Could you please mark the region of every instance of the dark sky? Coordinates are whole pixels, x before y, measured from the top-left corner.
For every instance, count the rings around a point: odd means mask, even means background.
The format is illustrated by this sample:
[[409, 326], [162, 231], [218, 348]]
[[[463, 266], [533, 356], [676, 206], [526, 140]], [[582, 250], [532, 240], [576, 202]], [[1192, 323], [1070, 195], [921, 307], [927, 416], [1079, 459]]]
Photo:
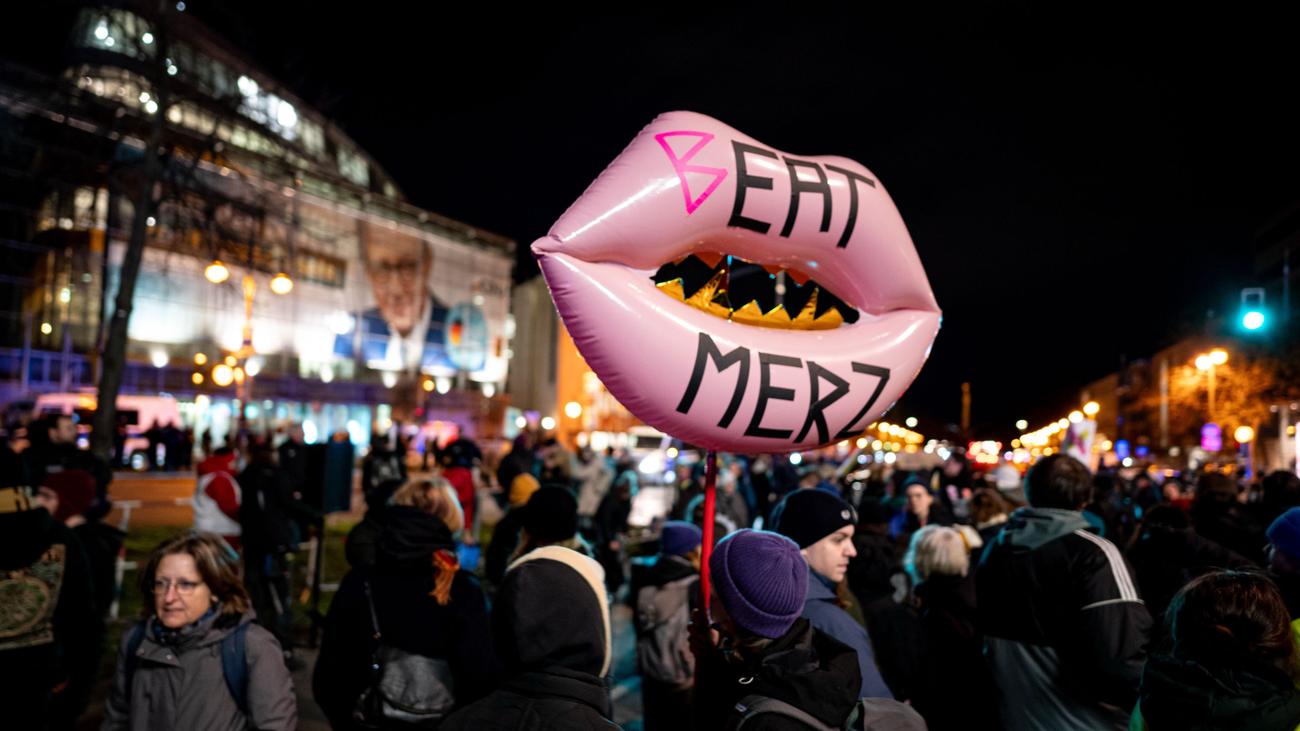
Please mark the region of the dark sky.
[[1063, 414], [1084, 384], [1204, 323], [1205, 311], [1230, 307], [1237, 288], [1253, 284], [1253, 237], [1258, 226], [1300, 195], [1292, 173], [1300, 159], [1300, 118], [1291, 114], [1298, 65], [1277, 19], [1114, 15], [1046, 15], [1033, 3], [899, 16], [884, 12], [701, 12], [681, 3], [656, 16], [560, 14], [493, 4], [465, 15], [440, 9], [453, 4], [351, 3], [354, 13], [322, 12], [322, 3], [191, 0], [188, 7], [268, 71], [336, 121], [389, 171], [415, 204], [515, 238], [521, 251], [517, 280], [537, 272], [526, 249], [645, 124], [663, 110], [686, 109], [709, 114], [775, 148], [803, 154], [841, 154], [867, 164], [888, 188], [908, 224], [946, 318], [929, 362], [895, 414], [956, 422], [961, 381], [974, 384], [974, 422], [1004, 432], [1021, 416], [1037, 423]]

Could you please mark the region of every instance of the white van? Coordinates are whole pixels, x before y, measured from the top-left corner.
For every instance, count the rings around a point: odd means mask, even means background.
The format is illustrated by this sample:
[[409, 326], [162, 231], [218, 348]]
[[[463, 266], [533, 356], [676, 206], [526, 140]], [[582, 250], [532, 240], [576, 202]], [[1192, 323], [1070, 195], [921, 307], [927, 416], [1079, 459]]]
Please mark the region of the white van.
[[[149, 444], [143, 433], [156, 421], [161, 427], [170, 423], [181, 426], [180, 408], [175, 398], [168, 396], [134, 395], [119, 395], [117, 399], [118, 418], [124, 420], [128, 429], [125, 451], [131, 465], [139, 469], [149, 462], [147, 454]], [[79, 444], [88, 439], [94, 413], [97, 407], [97, 394], [91, 390], [87, 392], [42, 394], [37, 397], [33, 411], [35, 417], [62, 414], [73, 416], [77, 422]]]

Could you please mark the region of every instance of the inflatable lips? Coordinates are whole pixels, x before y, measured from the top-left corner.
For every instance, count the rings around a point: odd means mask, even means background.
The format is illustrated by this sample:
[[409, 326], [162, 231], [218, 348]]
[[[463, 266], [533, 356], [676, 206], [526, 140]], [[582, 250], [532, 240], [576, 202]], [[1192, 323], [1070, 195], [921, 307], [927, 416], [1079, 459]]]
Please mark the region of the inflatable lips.
[[[749, 453], [803, 450], [855, 436], [895, 402], [918, 373], [938, 331], [941, 315], [904, 223], [874, 173], [847, 158], [790, 155], [770, 148], [707, 116], [686, 112], [663, 113], [641, 132], [533, 248], [566, 327], [586, 360], [613, 395], [641, 420], [690, 443], [710, 449]], [[714, 264], [741, 259], [816, 287], [808, 305], [793, 313], [728, 300], [725, 264], [704, 287], [689, 293], [679, 281], [654, 282], [657, 270], [692, 255]], [[815, 295], [824, 290], [838, 298], [850, 312], [819, 308]]]

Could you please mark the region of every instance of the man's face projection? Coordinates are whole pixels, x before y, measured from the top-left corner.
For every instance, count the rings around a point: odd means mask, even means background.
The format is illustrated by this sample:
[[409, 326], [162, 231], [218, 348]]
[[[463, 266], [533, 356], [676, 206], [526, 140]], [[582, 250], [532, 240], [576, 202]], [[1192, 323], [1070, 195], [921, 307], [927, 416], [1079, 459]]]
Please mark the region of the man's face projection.
[[427, 247], [418, 240], [377, 240], [370, 242], [366, 248], [366, 271], [379, 311], [390, 327], [403, 337], [409, 335], [422, 316], [428, 297], [426, 290], [430, 259]]

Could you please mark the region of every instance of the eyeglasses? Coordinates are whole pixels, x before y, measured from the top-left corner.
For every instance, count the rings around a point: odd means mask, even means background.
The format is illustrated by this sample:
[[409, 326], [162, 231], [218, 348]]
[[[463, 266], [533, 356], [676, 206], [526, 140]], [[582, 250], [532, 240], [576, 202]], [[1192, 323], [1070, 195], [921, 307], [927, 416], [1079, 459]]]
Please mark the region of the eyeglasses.
[[404, 281], [414, 281], [421, 270], [421, 263], [419, 259], [402, 259], [404, 260], [371, 262], [368, 267], [372, 277], [379, 281], [388, 282], [395, 278]]
[[160, 578], [153, 583], [153, 593], [157, 595], [165, 595], [170, 589], [174, 587], [179, 595], [184, 596], [188, 596], [193, 594], [199, 586], [204, 585], [203, 581], [178, 580], [174, 582]]

